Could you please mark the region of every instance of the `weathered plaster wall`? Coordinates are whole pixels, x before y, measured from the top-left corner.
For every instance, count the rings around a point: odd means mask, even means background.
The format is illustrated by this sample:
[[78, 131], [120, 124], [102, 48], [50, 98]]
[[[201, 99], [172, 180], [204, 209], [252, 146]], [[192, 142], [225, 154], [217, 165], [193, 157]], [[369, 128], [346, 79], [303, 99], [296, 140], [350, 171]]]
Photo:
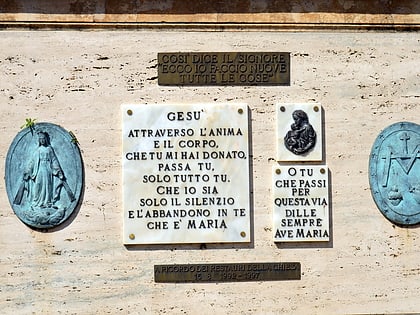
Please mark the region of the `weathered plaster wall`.
[[152, 23], [162, 25], [174, 23], [184, 23], [188, 25], [206, 23], [229, 24], [243, 27], [249, 24], [262, 24], [270, 26], [284, 26], [301, 28], [305, 25], [309, 27], [364, 27], [375, 25], [380, 28], [393, 27], [418, 28], [420, 17], [420, 4], [415, 1], [404, 0], [396, 1], [377, 0], [373, 1], [355, 1], [351, 0], [319, 1], [293, 0], [287, 1], [265, 0], [234, 1], [176, 0], [155, 1], [151, 0], [126, 0], [122, 1], [108, 0], [67, 0], [63, 1], [39, 0], [34, 1], [18, 0], [12, 1], [0, 0], [0, 18], [1, 24], [11, 25], [22, 23], [29, 23], [33, 26], [37, 23], [55, 23], [64, 24], [68, 23], [87, 24], [137, 24]]
[[[85, 167], [85, 192], [80, 210], [71, 222], [53, 231], [41, 232], [28, 228], [15, 216], [7, 200], [4, 181], [0, 182], [0, 306], [2, 314], [288, 314], [420, 312], [419, 227], [401, 228], [393, 225], [382, 216], [371, 198], [368, 180], [368, 159], [372, 143], [381, 130], [392, 123], [402, 121], [419, 122], [419, 33], [308, 33], [108, 31], [1, 31], [0, 36], [0, 109], [1, 119], [0, 158], [4, 161], [9, 145], [28, 117], [58, 124], [74, 132], [79, 140]], [[151, 246], [127, 248], [122, 245], [121, 138], [120, 103], [166, 103], [193, 103], [246, 102], [251, 110], [252, 136], [253, 215], [254, 221], [253, 242], [248, 245], [208, 245], [205, 250], [197, 246]], [[275, 245], [272, 238], [271, 171], [275, 156], [275, 106], [276, 102], [320, 102], [325, 112], [326, 161], [331, 173], [332, 215], [332, 241], [324, 245]], [[157, 85], [157, 53], [166, 51], [290, 51], [292, 60], [291, 87], [163, 87]], [[155, 284], [153, 278], [153, 264], [182, 263], [269, 262], [298, 261], [302, 263], [301, 281], [200, 284]], [[4, 163], [0, 163], [0, 173], [4, 174]]]

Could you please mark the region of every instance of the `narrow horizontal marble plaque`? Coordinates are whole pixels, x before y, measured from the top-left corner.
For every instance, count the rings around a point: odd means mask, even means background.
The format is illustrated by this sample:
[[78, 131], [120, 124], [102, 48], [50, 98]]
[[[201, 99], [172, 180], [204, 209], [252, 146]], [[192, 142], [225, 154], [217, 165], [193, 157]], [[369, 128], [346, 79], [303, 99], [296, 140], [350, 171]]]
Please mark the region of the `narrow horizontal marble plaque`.
[[322, 117], [322, 109], [320, 105], [316, 103], [312, 104], [308, 103], [294, 103], [290, 104], [276, 104], [277, 122], [277, 161], [284, 161], [298, 162], [305, 161], [323, 161], [323, 140]]
[[158, 85], [188, 85], [192, 86], [197, 85], [290, 85], [290, 53], [286, 52], [168, 52], [168, 53], [158, 53]]
[[206, 283], [213, 282], [234, 282], [257, 281], [299, 280], [301, 279], [301, 264], [298, 262], [257, 263], [236, 263], [214, 264], [193, 264], [159, 265], [154, 265], [155, 282], [172, 283], [191, 283], [202, 282]]
[[274, 240], [277, 242], [286, 242], [325, 241], [329, 241], [330, 236], [329, 219], [329, 192], [328, 169], [326, 166], [305, 165], [289, 165], [285, 166], [275, 165], [273, 168], [273, 206]]
[[123, 151], [122, 155], [124, 210], [124, 244], [208, 243], [250, 242], [250, 197], [248, 138], [248, 107], [243, 104], [196, 104], [188, 105], [158, 104], [156, 105], [122, 105], [123, 126], [122, 131]]

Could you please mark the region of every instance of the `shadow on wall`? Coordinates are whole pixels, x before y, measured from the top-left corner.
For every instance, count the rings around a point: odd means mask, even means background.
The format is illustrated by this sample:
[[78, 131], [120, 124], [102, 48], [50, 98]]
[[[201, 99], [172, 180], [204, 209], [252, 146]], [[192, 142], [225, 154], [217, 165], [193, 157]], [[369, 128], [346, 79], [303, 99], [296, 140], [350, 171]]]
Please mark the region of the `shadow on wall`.
[[225, 0], [163, 0], [157, 1], [151, 0], [29, 0], [0, 0], [0, 13], [29, 13], [52, 14], [170, 14], [178, 15], [182, 14], [233, 13], [237, 14], [246, 13], [306, 13], [315, 12], [338, 13], [383, 14], [420, 14], [420, 1], [404, 0], [395, 1], [389, 0], [369, 0], [365, 1], [359, 0], [319, 0], [315, 1], [299, 0]]

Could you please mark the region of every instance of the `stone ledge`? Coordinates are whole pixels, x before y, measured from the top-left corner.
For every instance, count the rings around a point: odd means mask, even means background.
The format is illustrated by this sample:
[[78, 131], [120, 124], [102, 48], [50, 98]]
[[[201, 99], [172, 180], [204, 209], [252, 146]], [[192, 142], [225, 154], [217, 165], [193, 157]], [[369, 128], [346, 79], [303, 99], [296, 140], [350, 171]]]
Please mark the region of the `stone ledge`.
[[295, 31], [323, 31], [327, 30], [342, 31], [420, 31], [420, 25], [407, 23], [403, 24], [395, 23], [384, 24], [374, 23], [282, 23], [147, 23], [125, 22], [48, 22], [26, 21], [14, 21], [8, 22], [0, 21], [0, 29], [101, 29], [148, 29], [182, 31], [180, 30], [201, 31]]
[[231, 0], [208, 1], [204, 0], [174, 0], [158, 1], [146, 0], [142, 1], [130, 0], [63, 0], [58, 3], [51, 0], [34, 0], [30, 1], [20, 0], [12, 1], [0, 0], [0, 21], [3, 26], [29, 27], [87, 27], [98, 28], [114, 27], [141, 28], [196, 28], [203, 29], [210, 28], [251, 29], [255, 28], [260, 29], [293, 30], [304, 29], [384, 29], [407, 30], [418, 29], [420, 25], [420, 3], [407, 0], [395, 1], [376, 0], [370, 1], [352, 1], [337, 0], [333, 1], [321, 0], [314, 2], [299, 0], [282, 1], [268, 0], [251, 1]]

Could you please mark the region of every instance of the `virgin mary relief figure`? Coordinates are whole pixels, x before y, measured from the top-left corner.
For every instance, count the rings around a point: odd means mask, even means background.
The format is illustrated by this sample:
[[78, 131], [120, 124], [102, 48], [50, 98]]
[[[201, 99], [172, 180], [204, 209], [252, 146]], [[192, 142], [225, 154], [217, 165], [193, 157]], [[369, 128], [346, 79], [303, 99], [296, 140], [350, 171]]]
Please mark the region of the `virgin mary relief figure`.
[[[45, 124], [45, 128], [37, 128], [38, 132], [32, 135], [32, 132], [23, 131], [17, 138], [8, 155], [8, 167], [6, 179], [8, 186], [16, 186], [12, 191], [12, 207], [21, 220], [32, 226], [40, 228], [56, 226], [68, 218], [78, 203], [75, 193], [80, 197], [80, 191], [81, 183], [77, 180], [82, 178], [81, 160], [76, 146], [66, 139], [66, 132], [53, 125]], [[61, 151], [59, 155], [65, 164], [61, 164], [53, 147], [50, 140], [51, 131], [58, 147]], [[67, 181], [62, 165], [71, 177], [72, 189]], [[18, 179], [18, 183], [13, 185], [13, 178]], [[37, 141], [34, 147], [29, 143], [33, 141]]]
[[[48, 133], [40, 131], [38, 135], [39, 146], [35, 151], [31, 159], [26, 172], [24, 174], [24, 181], [29, 183], [28, 188], [30, 192], [31, 207], [34, 209], [41, 208], [51, 208], [60, 198], [61, 188], [66, 184], [64, 175], [54, 151], [50, 144], [49, 136]], [[68, 186], [66, 185], [66, 189], [69, 195], [70, 201], [74, 200], [73, 194]], [[54, 185], [54, 177], [56, 177], [59, 182], [58, 184]]]

